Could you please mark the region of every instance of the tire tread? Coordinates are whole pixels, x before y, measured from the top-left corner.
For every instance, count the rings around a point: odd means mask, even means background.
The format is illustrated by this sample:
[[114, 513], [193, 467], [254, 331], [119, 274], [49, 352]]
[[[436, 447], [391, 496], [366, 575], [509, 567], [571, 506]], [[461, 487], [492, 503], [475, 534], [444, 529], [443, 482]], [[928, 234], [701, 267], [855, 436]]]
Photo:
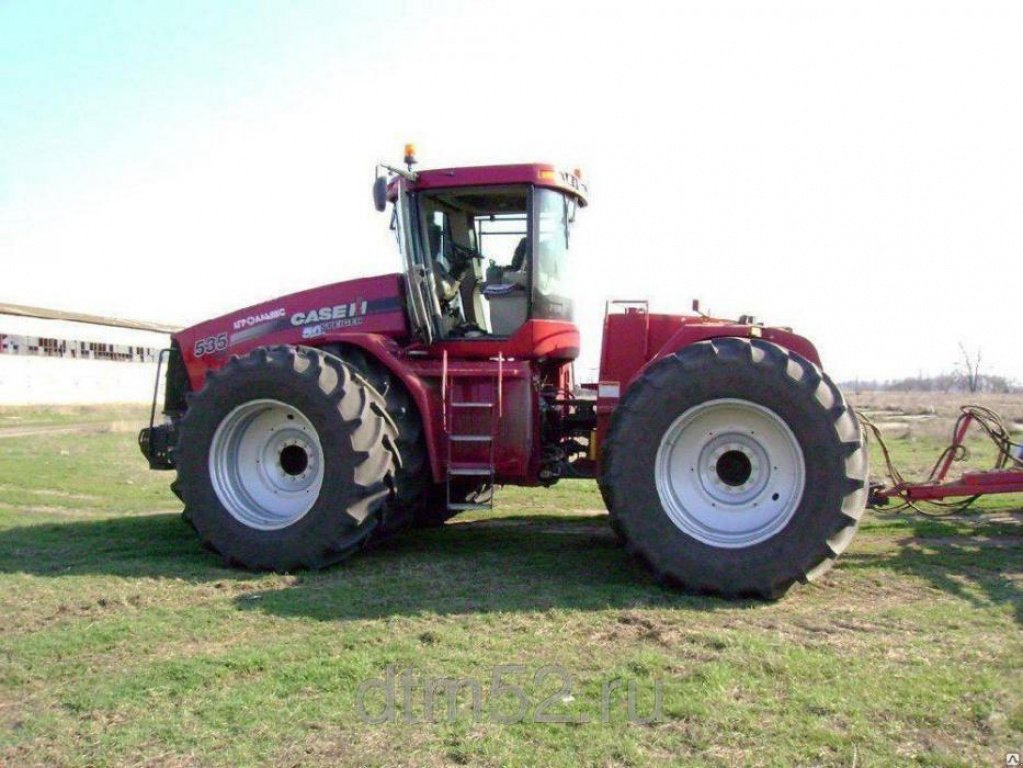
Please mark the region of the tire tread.
[[[658, 577], [697, 592], [709, 592], [731, 597], [754, 595], [769, 599], [779, 598], [796, 582], [812, 581], [825, 573], [848, 546], [856, 531], [866, 500], [867, 456], [858, 422], [838, 387], [816, 366], [794, 352], [764, 340], [726, 337], [697, 343], [652, 363], [629, 388], [612, 415], [608, 436], [602, 446], [602, 474], [599, 480], [600, 489], [608, 508], [611, 527], [625, 541], [627, 550], [639, 557]], [[653, 392], [666, 391], [683, 379], [704, 375], [713, 370], [749, 368], [749, 376], [781, 375], [826, 413], [831, 425], [831, 440], [844, 459], [844, 473], [840, 481], [843, 493], [841, 503], [834, 509], [819, 511], [828, 517], [823, 536], [802, 563], [778, 562], [769, 579], [753, 584], [740, 573], [730, 573], [712, 580], [709, 573], [682, 572], [656, 560], [650, 544], [630, 533], [626, 509], [633, 482], [619, 456], [629, 454], [624, 435], [627, 427], [645, 418], [641, 405]]]
[[[219, 554], [227, 565], [282, 572], [303, 568], [324, 568], [350, 556], [362, 548], [378, 527], [394, 491], [397, 429], [391, 420], [379, 414], [387, 412], [381, 395], [351, 370], [349, 363], [315, 348], [278, 345], [259, 348], [244, 356], [233, 356], [222, 368], [209, 371], [203, 388], [188, 395], [188, 408], [180, 424], [177, 451], [208, 450], [208, 446], [191, 445], [191, 434], [210, 432], [209, 418], [216, 413], [225, 389], [244, 387], [249, 379], [262, 370], [293, 379], [295, 391], [323, 399], [338, 416], [340, 437], [350, 441], [355, 464], [352, 471], [357, 483], [346, 508], [334, 510], [330, 523], [319, 524], [314, 534], [294, 544], [290, 550], [229, 539], [215, 523], [215, 516], [229, 514], [224, 510], [210, 510], [202, 502], [205, 479], [182, 471], [182, 464], [172, 487], [185, 503], [183, 516], [200, 534], [203, 547]], [[354, 419], [352, 404], [357, 400], [359, 404]]]

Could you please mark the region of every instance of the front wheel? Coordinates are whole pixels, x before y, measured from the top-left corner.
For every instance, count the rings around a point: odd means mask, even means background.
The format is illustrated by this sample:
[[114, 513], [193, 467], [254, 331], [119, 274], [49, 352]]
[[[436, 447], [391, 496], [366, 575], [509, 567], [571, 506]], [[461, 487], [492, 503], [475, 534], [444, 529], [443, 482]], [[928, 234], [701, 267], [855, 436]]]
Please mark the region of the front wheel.
[[603, 450], [601, 486], [615, 529], [660, 577], [695, 591], [778, 598], [796, 581], [809, 581], [827, 570], [852, 539], [865, 503], [867, 462], [858, 422], [837, 388], [823, 372], [803, 358], [765, 341], [727, 338], [697, 343], [653, 364], [631, 387], [615, 412]]
[[202, 389], [192, 397], [179, 429], [177, 488], [186, 506], [185, 515], [207, 545], [231, 564], [280, 571], [327, 566], [357, 551], [388, 518], [400, 458], [396, 425], [388, 416], [383, 397], [348, 365], [332, 355], [304, 347], [279, 346], [259, 349], [246, 356], [232, 358], [222, 369], [210, 372]]

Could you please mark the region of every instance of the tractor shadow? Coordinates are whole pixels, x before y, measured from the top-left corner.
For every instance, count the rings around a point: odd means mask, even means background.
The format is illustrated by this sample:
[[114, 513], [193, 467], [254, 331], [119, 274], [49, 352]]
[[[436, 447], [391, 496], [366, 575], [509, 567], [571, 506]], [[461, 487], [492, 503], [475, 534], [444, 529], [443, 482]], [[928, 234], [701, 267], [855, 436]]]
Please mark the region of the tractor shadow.
[[[382, 617], [564, 610], [576, 611], [654, 607], [707, 611], [769, 605], [759, 600], [737, 601], [680, 593], [661, 585], [619, 545], [603, 514], [555, 515], [540, 514], [455, 521], [435, 530], [409, 530], [327, 571], [294, 573], [285, 585], [266, 586], [267, 576], [225, 567], [215, 555], [202, 551], [192, 530], [174, 513], [23, 526], [0, 531], [0, 572], [56, 577], [90, 574], [233, 584], [239, 594], [233, 598], [237, 610], [329, 621], [377, 619]], [[986, 514], [935, 520], [913, 516], [871, 520], [838, 565], [840, 571], [913, 577], [975, 606], [1008, 605], [1017, 623], [1023, 626], [1023, 510], [993, 516]]]
[[916, 514], [908, 514], [894, 518], [882, 518], [861, 533], [863, 540], [873, 536], [872, 528], [882, 528], [893, 545], [878, 551], [859, 551], [855, 540], [841, 561], [841, 567], [852, 572], [870, 570], [913, 577], [976, 607], [1003, 605], [1009, 607], [1017, 624], [1023, 625], [1023, 510], [1014, 509], [993, 513], [989, 511], [944, 518], [931, 518]]
[[760, 605], [762, 601], [727, 601], [714, 597], [683, 594], [657, 583], [648, 571], [619, 545], [604, 515], [566, 518], [549, 514], [452, 522], [438, 529], [407, 532], [331, 571], [303, 574], [300, 584], [289, 590], [268, 591], [255, 599], [238, 598], [238, 607], [286, 617], [301, 617], [327, 621], [371, 619], [404, 615], [601, 610], [611, 608], [666, 607], [705, 611]]
[[172, 578], [199, 583], [227, 578], [244, 579], [258, 576], [220, 566], [219, 560], [200, 548], [194, 533], [178, 513], [158, 513], [93, 520], [77, 520], [66, 522], [50, 522], [0, 530], [0, 573], [22, 573], [50, 577], [85, 575], [102, 575], [129, 578]]
[[268, 575], [224, 567], [218, 556], [202, 550], [193, 531], [176, 512], [24, 526], [0, 531], [0, 573], [23, 573], [54, 578], [83, 575], [182, 580], [193, 583], [231, 584], [237, 593], [234, 602], [238, 610], [256, 610], [279, 616], [335, 621], [432, 614], [457, 614], [477, 612], [528, 612], [659, 606], [707, 610], [761, 604], [757, 601], [732, 601], [682, 594], [661, 585], [617, 543], [604, 514], [577, 516], [534, 515], [453, 522], [436, 529], [408, 530], [325, 571], [295, 573], [267, 588]]

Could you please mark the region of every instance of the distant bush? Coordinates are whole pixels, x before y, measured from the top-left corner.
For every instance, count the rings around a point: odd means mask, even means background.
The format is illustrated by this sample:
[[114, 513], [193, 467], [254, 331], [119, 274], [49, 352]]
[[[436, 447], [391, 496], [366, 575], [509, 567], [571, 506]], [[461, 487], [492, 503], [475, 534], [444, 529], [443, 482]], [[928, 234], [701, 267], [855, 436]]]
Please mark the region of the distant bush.
[[1013, 380], [1003, 376], [982, 374], [976, 377], [975, 388], [970, 386], [971, 382], [964, 374], [956, 372], [924, 377], [920, 376], [891, 380], [851, 380], [840, 383], [843, 389], [854, 391], [932, 392], [959, 393], [977, 392], [995, 394], [1023, 393], [1023, 385]]

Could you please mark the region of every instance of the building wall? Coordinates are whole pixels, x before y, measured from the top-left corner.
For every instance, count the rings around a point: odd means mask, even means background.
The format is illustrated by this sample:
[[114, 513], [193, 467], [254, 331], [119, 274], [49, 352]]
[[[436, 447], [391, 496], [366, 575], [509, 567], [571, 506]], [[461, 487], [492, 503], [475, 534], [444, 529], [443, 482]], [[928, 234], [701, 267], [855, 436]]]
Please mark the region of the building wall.
[[67, 405], [113, 403], [147, 403], [151, 401], [157, 368], [156, 363], [131, 363], [102, 360], [83, 360], [7, 355], [0, 355], [0, 405]]
[[[13, 316], [0, 314], [0, 334], [19, 338], [19, 351], [15, 354], [9, 338], [5, 351], [0, 350], [0, 405], [98, 404], [103, 403], [148, 403], [152, 397], [157, 365], [149, 354], [123, 354], [126, 349], [158, 350], [169, 346], [169, 336], [156, 332]], [[121, 359], [92, 359], [53, 354], [53, 348], [28, 354], [22, 340], [43, 338], [66, 342], [65, 348], [70, 349], [72, 340], [81, 350], [81, 343], [102, 345], [103, 355]]]

